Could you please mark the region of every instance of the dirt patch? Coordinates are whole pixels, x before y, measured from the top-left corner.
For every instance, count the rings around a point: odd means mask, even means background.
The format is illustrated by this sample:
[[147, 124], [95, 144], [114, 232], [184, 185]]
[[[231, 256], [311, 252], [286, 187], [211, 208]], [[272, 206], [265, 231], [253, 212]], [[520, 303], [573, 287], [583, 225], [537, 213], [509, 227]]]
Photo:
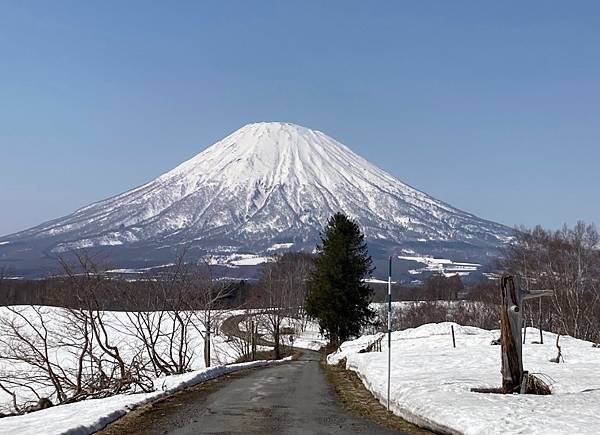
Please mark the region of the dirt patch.
[[322, 353], [321, 364], [328, 381], [335, 392], [339, 401], [345, 409], [355, 416], [368, 419], [380, 425], [390, 429], [410, 434], [432, 434], [433, 432], [428, 431], [412, 424], [390, 412], [365, 388], [362, 382], [356, 374], [352, 371], [345, 369], [344, 362], [334, 365], [327, 364], [325, 357], [326, 353]]

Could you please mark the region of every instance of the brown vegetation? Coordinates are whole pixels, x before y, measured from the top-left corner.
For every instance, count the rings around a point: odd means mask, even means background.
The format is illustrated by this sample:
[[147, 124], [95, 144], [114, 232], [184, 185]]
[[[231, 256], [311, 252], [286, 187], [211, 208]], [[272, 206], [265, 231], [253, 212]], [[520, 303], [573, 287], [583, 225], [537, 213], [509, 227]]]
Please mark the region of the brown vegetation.
[[355, 416], [368, 419], [380, 425], [402, 433], [413, 434], [430, 434], [431, 432], [416, 426], [406, 421], [389, 411], [374, 397], [370, 391], [365, 388], [362, 382], [355, 372], [345, 369], [343, 361], [336, 365], [331, 365], [327, 364], [324, 357], [327, 354], [323, 353], [321, 361], [321, 366], [329, 383], [334, 390], [339, 401], [345, 409]]

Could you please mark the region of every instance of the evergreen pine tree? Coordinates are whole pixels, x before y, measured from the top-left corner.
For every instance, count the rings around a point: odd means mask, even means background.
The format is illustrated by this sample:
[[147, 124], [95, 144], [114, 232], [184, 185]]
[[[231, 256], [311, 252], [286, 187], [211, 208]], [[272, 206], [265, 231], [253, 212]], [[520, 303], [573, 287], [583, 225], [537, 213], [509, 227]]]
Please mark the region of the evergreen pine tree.
[[336, 213], [329, 220], [321, 236], [321, 244], [317, 246], [317, 255], [314, 271], [308, 284], [308, 291], [305, 308], [308, 315], [318, 320], [321, 331], [326, 334], [332, 344], [338, 344], [360, 333], [361, 328], [372, 320], [374, 313], [369, 307], [372, 291], [363, 280], [371, 275], [373, 268], [364, 237], [356, 223], [341, 213]]

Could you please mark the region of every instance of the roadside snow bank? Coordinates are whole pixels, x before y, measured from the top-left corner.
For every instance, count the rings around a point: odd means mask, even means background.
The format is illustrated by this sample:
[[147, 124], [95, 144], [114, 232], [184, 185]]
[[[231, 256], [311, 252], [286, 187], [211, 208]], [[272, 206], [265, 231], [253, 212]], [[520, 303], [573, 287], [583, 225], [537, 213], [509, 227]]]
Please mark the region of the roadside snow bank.
[[355, 340], [349, 341], [344, 342], [337, 351], [327, 356], [327, 360], [328, 364], [333, 365], [337, 364], [350, 355], [358, 353], [365, 350], [368, 346], [376, 341], [381, 338], [385, 334], [381, 333], [370, 335], [365, 335], [360, 337]]
[[[487, 394], [471, 392], [471, 388], [492, 388], [500, 386], [500, 346], [490, 346], [491, 340], [499, 337], [499, 331], [489, 331], [445, 322], [392, 333], [391, 411], [413, 423], [441, 432], [471, 434], [562, 434], [567, 433], [596, 434], [600, 425], [600, 376], [600, 349], [592, 347], [592, 343], [568, 337], [559, 338], [566, 363], [550, 363], [550, 359], [556, 357], [555, 334], [544, 332], [544, 345], [531, 343], [539, 339], [539, 331], [533, 328], [527, 330], [527, 342], [524, 346], [524, 367], [531, 373], [542, 373], [541, 377], [551, 384], [553, 395], [547, 396]], [[387, 394], [387, 340], [382, 340], [382, 352], [358, 353], [375, 336], [364, 336], [356, 340], [344, 343], [339, 351], [327, 358], [331, 365], [347, 357], [346, 367], [357, 373], [367, 388], [385, 405]], [[455, 330], [457, 348], [453, 348], [450, 332], [451, 324]]]
[[0, 419], [0, 434], [38, 435], [42, 433], [50, 435], [58, 434], [79, 435], [87, 435], [95, 432], [121, 417], [131, 410], [146, 403], [202, 382], [233, 372], [244, 369], [275, 364], [291, 360], [291, 356], [282, 360], [265, 360], [212, 367], [178, 375], [159, 378], [154, 381], [157, 391], [149, 393], [119, 395], [107, 398], [82, 401], [71, 404], [58, 406], [24, 415], [4, 418]]

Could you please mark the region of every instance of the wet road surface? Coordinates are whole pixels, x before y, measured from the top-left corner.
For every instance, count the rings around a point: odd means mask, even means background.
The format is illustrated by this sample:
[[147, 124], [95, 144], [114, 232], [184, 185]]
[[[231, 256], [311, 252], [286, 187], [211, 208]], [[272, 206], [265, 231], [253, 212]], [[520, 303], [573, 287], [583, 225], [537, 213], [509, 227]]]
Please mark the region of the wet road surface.
[[330, 434], [388, 434], [397, 433], [369, 421], [355, 418], [341, 408], [320, 367], [319, 353], [306, 351], [299, 360], [249, 371], [243, 375], [232, 376], [219, 382], [200, 395], [202, 387], [194, 394], [194, 388], [180, 394], [175, 395], [140, 412], [135, 412], [107, 428], [102, 434], [131, 433], [158, 434]]

